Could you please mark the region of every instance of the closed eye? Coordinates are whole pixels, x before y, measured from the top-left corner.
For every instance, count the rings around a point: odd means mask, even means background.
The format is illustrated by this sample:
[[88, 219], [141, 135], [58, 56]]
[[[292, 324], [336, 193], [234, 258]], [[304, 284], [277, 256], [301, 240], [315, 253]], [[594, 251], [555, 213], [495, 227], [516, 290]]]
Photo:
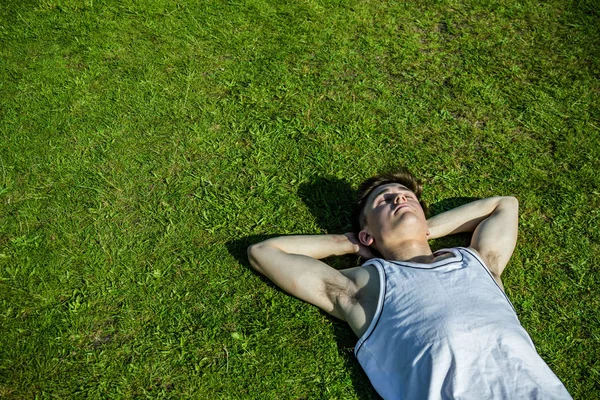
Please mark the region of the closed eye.
[[385, 197], [384, 193], [381, 193], [375, 200], [374, 202], [375, 206], [379, 206], [381, 204], [385, 201]]
[[[385, 190], [377, 196], [373, 204], [377, 207], [386, 201], [386, 199], [390, 197], [390, 195], [393, 197], [397, 195], [398, 192], [394, 192], [387, 190]], [[416, 200], [416, 197], [413, 192], [409, 191], [402, 191], [403, 194], [407, 199]]]

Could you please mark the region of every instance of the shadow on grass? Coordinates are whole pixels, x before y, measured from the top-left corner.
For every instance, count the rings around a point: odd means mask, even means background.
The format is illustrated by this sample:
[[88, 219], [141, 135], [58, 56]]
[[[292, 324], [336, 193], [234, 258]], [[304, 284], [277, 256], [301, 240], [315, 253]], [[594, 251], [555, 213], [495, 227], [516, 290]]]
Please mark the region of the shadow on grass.
[[[326, 233], [341, 233], [349, 231], [351, 227], [350, 217], [354, 198], [356, 194], [348, 182], [330, 177], [320, 177], [309, 183], [303, 184], [299, 189], [298, 194], [309, 208], [321, 230]], [[347, 324], [321, 311], [331, 319], [338, 347], [338, 351], [347, 369], [350, 373], [354, 389], [359, 399], [375, 399], [380, 398], [375, 391], [366, 375], [355, 357], [353, 352], [357, 338]], [[227, 243], [228, 251], [237, 259], [240, 264], [251, 268], [248, 260], [246, 251], [248, 246], [278, 235], [254, 235], [235, 240]], [[459, 197], [447, 199], [429, 206], [429, 215], [432, 216], [475, 200], [476, 198]], [[471, 234], [461, 234], [450, 237], [441, 238], [431, 242], [432, 250], [436, 249], [469, 245]], [[346, 268], [356, 266], [359, 259], [353, 256], [331, 257], [323, 261], [335, 268]], [[285, 293], [266, 278], [255, 272], [266, 283]]]
[[318, 177], [312, 182], [302, 184], [298, 190], [298, 194], [315, 218], [318, 225], [324, 232], [334, 234], [347, 232], [351, 230], [351, 213], [354, 200], [356, 196], [356, 191], [352, 188], [348, 182], [332, 177]]

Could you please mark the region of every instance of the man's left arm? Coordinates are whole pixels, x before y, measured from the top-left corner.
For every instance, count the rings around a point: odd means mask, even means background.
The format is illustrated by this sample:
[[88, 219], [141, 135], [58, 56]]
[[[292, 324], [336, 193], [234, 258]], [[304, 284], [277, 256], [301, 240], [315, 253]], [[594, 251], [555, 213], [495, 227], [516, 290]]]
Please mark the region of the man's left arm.
[[429, 239], [433, 239], [461, 232], [474, 232], [470, 246], [477, 251], [498, 283], [501, 285], [500, 276], [508, 263], [516, 245], [518, 230], [518, 200], [514, 197], [508, 196], [504, 197], [493, 197], [472, 202], [435, 216], [428, 220], [428, 226], [430, 233]]

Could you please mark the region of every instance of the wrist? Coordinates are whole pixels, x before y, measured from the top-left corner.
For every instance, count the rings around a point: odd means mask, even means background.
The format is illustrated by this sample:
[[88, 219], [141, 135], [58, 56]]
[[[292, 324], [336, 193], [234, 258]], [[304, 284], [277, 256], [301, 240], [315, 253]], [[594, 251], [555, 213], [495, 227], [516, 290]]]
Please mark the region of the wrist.
[[435, 224], [430, 223], [428, 219], [427, 239], [428, 240], [432, 240], [438, 238], [438, 231], [435, 226]]
[[344, 254], [358, 254], [360, 250], [360, 247], [357, 236], [354, 232], [348, 232], [342, 235], [343, 239], [344, 237], [345, 246], [345, 250]]

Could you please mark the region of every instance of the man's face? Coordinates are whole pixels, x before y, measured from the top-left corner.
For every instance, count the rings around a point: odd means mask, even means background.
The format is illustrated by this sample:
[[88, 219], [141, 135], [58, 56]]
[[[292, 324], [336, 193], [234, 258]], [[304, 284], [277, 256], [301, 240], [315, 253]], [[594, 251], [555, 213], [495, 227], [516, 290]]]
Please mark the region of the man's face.
[[397, 239], [413, 237], [418, 238], [427, 238], [427, 221], [423, 210], [415, 194], [404, 186], [397, 183], [391, 183], [377, 187], [368, 197], [363, 211], [366, 221], [363, 230], [374, 239], [375, 245], [379, 249]]

